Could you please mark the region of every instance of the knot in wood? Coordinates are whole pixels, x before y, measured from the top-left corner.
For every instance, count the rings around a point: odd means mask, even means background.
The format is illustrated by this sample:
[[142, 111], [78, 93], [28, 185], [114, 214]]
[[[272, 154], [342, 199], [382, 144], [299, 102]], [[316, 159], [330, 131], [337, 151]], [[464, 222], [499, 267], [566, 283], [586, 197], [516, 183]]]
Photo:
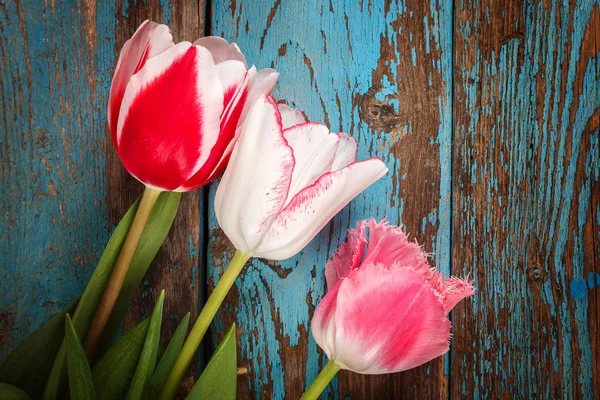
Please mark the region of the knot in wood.
[[391, 133], [397, 131], [401, 126], [401, 118], [395, 106], [389, 102], [392, 100], [399, 101], [393, 97], [390, 99], [390, 95], [384, 96], [384, 101], [377, 99], [378, 95], [383, 89], [381, 85], [375, 85], [369, 89], [364, 95], [358, 95], [356, 102], [359, 106], [359, 115], [361, 120], [365, 122], [373, 129], [377, 131]]
[[542, 282], [546, 280], [546, 275], [542, 269], [538, 267], [529, 267], [527, 271], [527, 275], [528, 281], [533, 282]]

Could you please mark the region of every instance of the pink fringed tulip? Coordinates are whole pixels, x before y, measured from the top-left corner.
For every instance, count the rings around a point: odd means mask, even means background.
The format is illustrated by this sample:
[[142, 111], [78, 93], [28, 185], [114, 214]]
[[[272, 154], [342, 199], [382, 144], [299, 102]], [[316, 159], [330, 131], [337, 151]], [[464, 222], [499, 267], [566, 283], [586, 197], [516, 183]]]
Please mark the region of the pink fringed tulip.
[[387, 172], [385, 164], [377, 158], [356, 162], [357, 142], [343, 133], [333, 134], [322, 124], [306, 122], [303, 114], [286, 106], [278, 106], [271, 96], [259, 98], [249, 111], [242, 128], [242, 134], [216, 192], [215, 211], [220, 226], [238, 250], [259, 257], [275, 260], [287, 259], [300, 251], [324, 226], [331, 218], [355, 197]]
[[[348, 239], [326, 265], [325, 270], [329, 291], [317, 307], [312, 322], [312, 333], [319, 346], [342, 368], [365, 374], [377, 374], [397, 372], [416, 367], [448, 352], [451, 324], [446, 316], [460, 300], [474, 294], [474, 288], [470, 282], [453, 277], [446, 279], [429, 265], [426, 254], [417, 243], [410, 242], [402, 230], [385, 222], [377, 223], [372, 219], [357, 223], [356, 230], [350, 230]], [[368, 227], [369, 233], [368, 242], [365, 234]]]
[[[409, 242], [405, 233], [383, 221], [378, 224], [374, 219], [358, 222], [356, 230], [350, 230], [348, 241], [342, 244], [337, 252], [325, 267], [328, 292], [318, 306], [312, 320], [312, 333], [317, 343], [326, 353], [330, 361], [323, 372], [330, 377], [320, 376], [306, 393], [305, 399], [315, 398], [340, 368], [364, 374], [381, 374], [403, 371], [418, 366], [446, 353], [449, 348], [451, 324], [447, 315], [460, 300], [474, 294], [474, 288], [470, 282], [453, 277], [446, 279], [428, 264], [427, 255], [417, 243]], [[367, 227], [369, 232], [368, 241], [366, 234]]]
[[257, 73], [255, 67], [248, 69], [245, 58], [237, 46], [217, 37], [202, 37], [194, 43], [186, 42], [174, 44], [168, 26], [145, 21], [123, 47], [116, 67], [109, 97], [108, 118], [113, 143], [127, 170], [148, 187], [166, 191], [189, 191], [204, 185], [215, 177], [225, 166], [235, 143], [237, 126], [246, 102], [272, 90], [278, 75], [274, 70], [266, 69]]

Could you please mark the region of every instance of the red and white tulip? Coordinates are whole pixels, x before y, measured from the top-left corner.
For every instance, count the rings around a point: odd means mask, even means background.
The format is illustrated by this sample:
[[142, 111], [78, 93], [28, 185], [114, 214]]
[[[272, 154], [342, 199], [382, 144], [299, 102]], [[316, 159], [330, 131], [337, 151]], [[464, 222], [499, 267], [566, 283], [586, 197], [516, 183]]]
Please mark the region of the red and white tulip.
[[330, 133], [327, 127], [321, 124], [307, 122], [303, 114], [286, 106], [278, 106], [271, 96], [262, 96], [251, 107], [243, 123], [241, 136], [217, 189], [215, 200], [215, 211], [220, 226], [237, 249], [250, 255], [276, 260], [286, 259], [298, 253], [324, 226], [328, 221], [356, 196], [377, 180], [387, 173], [388, 169], [379, 158], [356, 162], [357, 142], [343, 133]]
[[174, 44], [168, 27], [146, 20], [122, 48], [114, 75], [109, 98], [108, 117], [111, 136], [115, 147], [127, 170], [147, 187], [167, 191], [189, 191], [206, 184], [222, 171], [236, 142], [238, 122], [243, 114], [245, 104], [272, 90], [278, 76], [275, 71], [268, 69], [257, 72], [254, 66], [248, 69], [245, 58], [237, 46], [217, 37], [202, 37], [194, 43], [184, 42]]
[[329, 290], [316, 309], [312, 322], [312, 333], [317, 343], [334, 363], [341, 368], [364, 374], [381, 374], [403, 371], [423, 364], [447, 352], [451, 335], [451, 323], [446, 316], [460, 300], [474, 294], [474, 287], [470, 282], [453, 277], [446, 279], [428, 264], [427, 255], [417, 243], [408, 242], [405, 232], [384, 222], [377, 223], [373, 219], [359, 222], [355, 230], [350, 230], [348, 241], [340, 246], [339, 250], [326, 265], [326, 277]]

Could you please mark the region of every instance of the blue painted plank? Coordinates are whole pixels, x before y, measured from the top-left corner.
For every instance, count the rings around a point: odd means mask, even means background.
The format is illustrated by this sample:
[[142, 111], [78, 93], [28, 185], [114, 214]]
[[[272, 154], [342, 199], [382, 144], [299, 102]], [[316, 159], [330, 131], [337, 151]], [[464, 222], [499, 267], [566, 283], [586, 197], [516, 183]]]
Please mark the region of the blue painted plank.
[[452, 361], [452, 397], [593, 399], [600, 397], [599, 342], [600, 294], [593, 282], [600, 268], [600, 232], [598, 228], [600, 203], [600, 43], [597, 36], [600, 23], [600, 2], [582, 0], [569, 2], [510, 2], [509, 6], [489, 1], [460, 1], [456, 8], [455, 60], [454, 223], [453, 271], [475, 272], [475, 282], [478, 289], [473, 302], [460, 304], [453, 317], [457, 324]]
[[[234, 319], [239, 326], [241, 366], [249, 370], [246, 379], [240, 380], [239, 394], [243, 398], [282, 398], [285, 392], [291, 398], [297, 398], [316, 375], [324, 360], [310, 334], [310, 317], [325, 290], [323, 266], [356, 220], [372, 216], [379, 218], [387, 217], [393, 223], [401, 223], [424, 244], [427, 251], [435, 252], [439, 267], [447, 273], [449, 269], [450, 247], [451, 169], [452, 2], [402, 2], [384, 5], [380, 2], [349, 2], [341, 1], [315, 1], [215, 2], [212, 15], [212, 33], [236, 41], [253, 65], [275, 68], [282, 74], [274, 96], [303, 110], [311, 120], [325, 122], [334, 131], [344, 130], [359, 141], [359, 159], [378, 155], [389, 166], [390, 174], [360, 195], [333, 220], [300, 255], [280, 263], [254, 260], [239, 279], [232, 295], [227, 299], [213, 333], [215, 343]], [[374, 393], [386, 393], [391, 397], [445, 398], [448, 390], [443, 358], [413, 371], [392, 376], [366, 377], [343, 372], [328, 390], [330, 398], [371, 398]], [[231, 256], [231, 250], [210, 211], [211, 243], [209, 247], [209, 284], [216, 282]]]
[[[171, 4], [157, 0], [145, 2], [94, 2], [70, 0], [52, 2], [28, 0], [29, 1], [0, 3], [0, 127], [2, 142], [0, 157], [2, 172], [0, 208], [2, 212], [0, 250], [0, 359], [4, 359], [17, 344], [51, 315], [65, 306], [82, 291], [114, 227], [142, 190], [142, 185], [127, 174], [111, 144], [106, 123], [106, 108], [113, 70], [121, 47], [144, 19], [149, 18], [169, 24], [176, 40], [194, 40], [201, 35], [204, 16], [204, 1]], [[194, 316], [202, 303], [204, 288], [204, 194], [200, 191], [184, 195], [173, 229], [139, 290], [122, 327], [127, 330], [149, 314], [161, 289], [166, 289], [165, 318], [162, 341], [165, 345], [181, 319], [189, 310]]]
[[28, 1], [4, 3], [0, 10], [0, 71], [0, 116], [2, 136], [1, 166], [2, 172], [0, 209], [2, 213], [0, 251], [1, 256], [0, 279], [2, 283], [0, 342], [2, 359], [20, 341], [51, 315], [67, 305], [82, 290], [113, 228], [107, 219], [105, 163], [105, 107], [110, 81], [110, 70], [113, 64], [114, 10], [108, 5], [94, 12], [83, 8], [76, 2], [60, 2]]

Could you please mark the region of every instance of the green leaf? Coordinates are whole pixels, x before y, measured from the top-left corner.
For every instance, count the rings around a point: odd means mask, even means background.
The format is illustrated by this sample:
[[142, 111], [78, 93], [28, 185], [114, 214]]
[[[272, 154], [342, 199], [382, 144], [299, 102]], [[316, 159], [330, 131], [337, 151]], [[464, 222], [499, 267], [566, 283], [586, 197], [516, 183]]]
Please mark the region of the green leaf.
[[237, 360], [235, 326], [235, 322], [229, 330], [215, 351], [204, 371], [186, 398], [190, 400], [208, 399], [235, 400], [236, 396], [237, 376]]
[[55, 357], [61, 345], [64, 335], [64, 314], [73, 312], [80, 298], [71, 303], [67, 308], [54, 316], [48, 321], [37, 329], [15, 349], [0, 367], [0, 381], [8, 383], [25, 389], [32, 398], [40, 398], [43, 392], [45, 383], [52, 367]]
[[126, 394], [135, 371], [144, 343], [148, 329], [150, 319], [146, 319], [127, 333], [104, 355], [94, 367], [92, 371], [92, 375], [98, 400], [105, 400], [122, 399]]
[[126, 397], [127, 400], [136, 400], [141, 399], [144, 392], [149, 384], [156, 365], [158, 355], [161, 325], [164, 300], [164, 289], [160, 294], [152, 314], [150, 318], [150, 322], [143, 349], [139, 359], [137, 367]]
[[84, 351], [73, 325], [69, 314], [67, 314], [65, 320], [65, 334], [67, 353], [68, 376], [70, 393], [70, 399], [75, 400], [92, 400], [96, 399], [91, 371]]
[[31, 400], [28, 394], [24, 391], [12, 385], [5, 383], [0, 383], [0, 399], [5, 400]]
[[[161, 193], [151, 214], [135, 254], [129, 271], [96, 353], [96, 359], [100, 358], [109, 348], [140, 282], [163, 242], [174, 220], [182, 193], [170, 192]], [[113, 233], [93, 274], [88, 283], [73, 317], [73, 324], [79, 337], [85, 338], [88, 330], [122, 247], [123, 243], [131, 225], [139, 204], [139, 198], [127, 212]], [[64, 369], [66, 350], [63, 343], [58, 352], [44, 392], [44, 400], [54, 400], [61, 394], [66, 382], [66, 377]]]
[[156, 398], [158, 398], [179, 355], [183, 346], [186, 336], [189, 323], [190, 315], [189, 311], [182, 320], [172, 337], [172, 338], [163, 355], [155, 371], [151, 381], [152, 391]]

